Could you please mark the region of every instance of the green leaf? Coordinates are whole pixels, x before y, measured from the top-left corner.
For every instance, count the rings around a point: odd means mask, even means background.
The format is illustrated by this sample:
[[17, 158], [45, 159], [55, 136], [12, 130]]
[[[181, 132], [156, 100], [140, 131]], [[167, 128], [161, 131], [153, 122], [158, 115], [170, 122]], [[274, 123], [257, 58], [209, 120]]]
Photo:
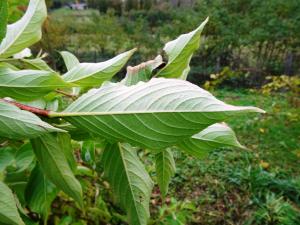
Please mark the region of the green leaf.
[[20, 69], [13, 65], [9, 63], [5, 62], [0, 62], [0, 67], [8, 68], [13, 70], [17, 70], [15, 71], [19, 70], [20, 70]]
[[7, 0], [1, 0], [0, 3], [0, 44], [1, 42], [5, 36], [7, 27], [8, 11], [8, 4]]
[[79, 65], [80, 63], [76, 56], [69, 52], [65, 51], [61, 51], [60, 53], [64, 61], [68, 71], [75, 67]]
[[[4, 165], [6, 168], [5, 174], [4, 172], [5, 177], [4, 181], [14, 192], [17, 196], [21, 204], [25, 203], [24, 194], [26, 184], [28, 180], [29, 174], [34, 164], [34, 156], [30, 143], [26, 143], [17, 150], [13, 151], [15, 152], [10, 151], [12, 159], [11, 160], [8, 164]], [[4, 149], [4, 152], [8, 153], [9, 152]], [[4, 163], [6, 162], [8, 161], [4, 161]]]
[[[69, 52], [65, 51], [61, 51], [60, 53], [64, 61], [68, 71], [69, 71], [75, 67], [80, 65], [80, 63], [76, 56]], [[72, 90], [72, 94], [75, 95], [79, 95], [80, 93], [81, 88], [79, 87], [73, 87]]]
[[157, 180], [162, 196], [165, 197], [168, 192], [169, 182], [170, 184], [171, 179], [174, 174], [176, 169], [175, 167], [175, 163], [171, 149], [167, 149], [160, 152], [155, 155], [155, 164]]
[[26, 201], [28, 205], [31, 210], [32, 211], [43, 215], [44, 220], [47, 220], [48, 215], [50, 207], [52, 202], [55, 198], [57, 194], [58, 191], [56, 187], [46, 178], [41, 169], [39, 165], [37, 164], [31, 173], [28, 183], [26, 187], [26, 193], [25, 195]]
[[17, 209], [16, 202], [14, 196], [12, 192], [6, 184], [1, 181], [0, 182], [0, 220], [1, 224], [14, 225], [25, 225], [20, 216]]
[[9, 138], [14, 139], [33, 138], [45, 133], [52, 132], [60, 132], [63, 130], [58, 129], [43, 121], [39, 117], [32, 113], [27, 111], [21, 110], [17, 107], [11, 104], [1, 101], [0, 102], [0, 136]]
[[107, 61], [98, 63], [81, 63], [74, 67], [61, 77], [66, 81], [77, 84], [81, 86], [100, 86], [104, 81], [109, 80], [123, 67], [132, 55], [137, 49], [134, 49], [123, 53]]
[[33, 162], [34, 160], [34, 155], [31, 144], [29, 143], [27, 143], [23, 145], [16, 151], [15, 158], [16, 167], [17, 171], [15, 172], [20, 172], [25, 170], [28, 169]]
[[0, 45], [0, 58], [6, 58], [14, 54], [19, 52], [37, 42], [41, 39], [42, 32], [41, 29], [43, 23], [47, 15], [47, 11], [46, 6], [44, 0], [31, 0], [28, 7], [27, 11], [21, 19], [15, 23], [7, 26], [7, 32], [5, 37]]
[[189, 64], [192, 56], [195, 51], [199, 48], [200, 44], [200, 35], [204, 27], [208, 21], [208, 17], [198, 28], [191, 32], [186, 34], [181, 35], [176, 39], [167, 43], [164, 48], [164, 50], [168, 57], [168, 61], [167, 65], [160, 70], [157, 75], [161, 77], [176, 78], [181, 78], [179, 77], [185, 78], [189, 70]]
[[82, 201], [82, 190], [81, 186], [79, 182], [75, 177], [71, 169], [63, 151], [63, 147], [58, 140], [57, 135], [53, 134], [47, 134], [40, 137], [31, 140], [34, 151], [36, 157], [39, 162], [42, 169], [47, 178], [59, 188], [75, 200], [82, 206], [83, 202]]
[[14, 157], [15, 149], [14, 149], [10, 147], [4, 147], [6, 148], [1, 148], [0, 151], [0, 174], [5, 170], [7, 166], [11, 165], [14, 161]]
[[69, 134], [67, 133], [58, 133], [57, 135], [58, 143], [64, 154], [69, 164], [69, 165], [73, 172], [76, 170], [77, 166], [77, 165], [73, 152], [73, 150], [71, 142], [71, 138]]
[[143, 147], [160, 150], [173, 145], [197, 133], [210, 125], [224, 120], [237, 114], [248, 112], [264, 112], [256, 107], [241, 107], [229, 105], [223, 102], [218, 100], [208, 92], [195, 85], [183, 80], [158, 78], [159, 79], [153, 79], [146, 83], [140, 82], [138, 84], [128, 87], [119, 83], [107, 83], [98, 89], [94, 89], [83, 95], [66, 108], [66, 110], [60, 113], [51, 112], [49, 117], [62, 117], [77, 127], [85, 130], [93, 134], [104, 138], [111, 142], [126, 142]]
[[240, 144], [237, 139], [233, 130], [224, 123], [217, 123], [219, 124], [214, 124], [210, 126], [201, 132], [194, 135], [190, 138], [186, 139], [177, 145], [180, 149], [193, 156], [201, 159], [208, 155], [209, 152], [218, 148], [223, 147], [229, 147], [246, 148]]
[[127, 213], [128, 219], [128, 223], [132, 225], [146, 225], [150, 215], [149, 210], [149, 204], [151, 192], [153, 186], [152, 181], [144, 167], [140, 161], [134, 148], [133, 148], [128, 144], [121, 144], [119, 143], [108, 146], [104, 151], [102, 160], [104, 167], [104, 173], [111, 185], [117, 201], [120, 205]]
[[35, 99], [39, 98], [58, 88], [70, 87], [70, 84], [63, 81], [59, 75], [54, 72], [45, 71], [37, 70], [24, 70], [16, 71], [8, 68], [4, 68], [0, 67], [0, 97], [9, 97], [20, 100], [27, 101], [31, 101]]
[[144, 63], [142, 63], [134, 67], [128, 66], [127, 68], [127, 72], [126, 76], [122, 81], [122, 83], [128, 86], [134, 85], [138, 83], [140, 81], [148, 81], [151, 79], [152, 71], [162, 64], [163, 63], [162, 58], [159, 54], [154, 60], [151, 60]]
[[55, 72], [55, 71], [51, 69], [47, 63], [41, 58], [37, 58], [33, 59], [19, 59], [26, 64], [28, 68], [36, 70], [42, 70], [51, 72]]

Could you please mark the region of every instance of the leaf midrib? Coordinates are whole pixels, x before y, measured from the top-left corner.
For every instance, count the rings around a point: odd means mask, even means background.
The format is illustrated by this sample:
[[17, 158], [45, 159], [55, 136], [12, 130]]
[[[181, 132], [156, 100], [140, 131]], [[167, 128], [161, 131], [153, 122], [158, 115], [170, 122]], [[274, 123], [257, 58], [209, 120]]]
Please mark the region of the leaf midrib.
[[179, 110], [173, 109], [175, 110], [171, 110], [143, 111], [115, 111], [109, 112], [111, 111], [105, 112], [71, 112], [67, 111], [59, 112], [50, 112], [49, 116], [52, 117], [73, 117], [88, 116], [92, 116], [121, 115], [142, 114], [155, 114], [176, 113], [207, 113], [228, 112], [243, 111], [260, 112], [264, 112], [263, 110], [253, 107], [237, 107], [230, 110], [210, 111], [190, 110]]

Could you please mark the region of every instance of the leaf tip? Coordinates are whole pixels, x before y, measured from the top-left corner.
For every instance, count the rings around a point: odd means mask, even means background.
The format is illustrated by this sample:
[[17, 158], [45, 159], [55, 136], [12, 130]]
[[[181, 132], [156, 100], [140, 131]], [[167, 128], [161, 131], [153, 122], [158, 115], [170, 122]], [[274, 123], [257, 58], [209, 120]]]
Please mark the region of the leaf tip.
[[198, 28], [198, 30], [201, 30], [201, 32], [209, 20], [209, 15], [200, 25]]
[[129, 54], [132, 55], [139, 49], [136, 47], [128, 51]]
[[262, 114], [266, 113], [266, 111], [257, 107], [251, 107], [253, 110], [253, 112], [264, 113]]
[[247, 112], [251, 112], [262, 113], [266, 113], [266, 111], [261, 109], [257, 107], [251, 106], [239, 106], [237, 107], [241, 109], [240, 110]]

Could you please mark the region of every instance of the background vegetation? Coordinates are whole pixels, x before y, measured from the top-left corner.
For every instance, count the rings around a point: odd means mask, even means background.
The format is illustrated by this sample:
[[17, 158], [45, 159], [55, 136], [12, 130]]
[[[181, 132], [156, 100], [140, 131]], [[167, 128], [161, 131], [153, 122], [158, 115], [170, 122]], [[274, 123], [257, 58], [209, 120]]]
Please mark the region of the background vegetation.
[[[262, 117], [248, 118], [247, 122], [242, 118], [230, 122], [248, 150], [220, 149], [212, 153], [201, 161], [184, 157], [178, 152], [176, 159], [177, 171], [164, 204], [159, 197], [157, 187], [152, 195], [151, 206], [154, 224], [282, 224], [287, 225], [300, 224], [300, 155], [299, 80], [300, 66], [300, 5], [298, 0], [271, 0], [267, 1], [249, 0], [202, 0], [186, 2], [182, 1], [141, 1], [126, 1], [125, 7], [120, 1], [88, 0], [89, 10], [75, 11], [65, 8], [56, 9], [60, 4], [65, 5], [68, 1], [48, 1], [50, 14], [44, 26], [43, 40], [32, 49], [35, 54], [42, 49], [49, 54], [47, 60], [49, 64], [61, 71], [65, 71], [63, 62], [58, 52], [62, 50], [68, 50], [78, 56], [81, 61], [99, 62], [138, 45], [139, 49], [129, 64], [134, 65], [139, 61], [145, 61], [154, 58], [165, 42], [173, 39], [182, 33], [189, 32], [209, 15], [210, 20], [204, 31], [201, 49], [194, 55], [188, 80], [214, 91], [215, 95], [226, 102], [244, 105], [255, 105], [269, 112]], [[90, 189], [89, 196], [85, 196], [90, 203], [85, 216], [63, 195], [56, 199], [53, 205], [53, 214], [49, 216], [51, 223], [63, 225], [68, 224], [121, 224], [123, 219], [119, 212], [110, 202], [111, 194], [104, 180], [97, 189]], [[11, 22], [17, 19], [27, 1], [16, 1], [17, 5], [11, 4]], [[89, 182], [85, 181], [86, 188], [91, 188], [95, 178], [91, 176]], [[148, 171], [154, 171], [152, 163], [148, 163]], [[147, 162], [148, 156], [140, 155]], [[99, 191], [107, 194], [99, 196]], [[117, 77], [124, 76], [124, 72]]]

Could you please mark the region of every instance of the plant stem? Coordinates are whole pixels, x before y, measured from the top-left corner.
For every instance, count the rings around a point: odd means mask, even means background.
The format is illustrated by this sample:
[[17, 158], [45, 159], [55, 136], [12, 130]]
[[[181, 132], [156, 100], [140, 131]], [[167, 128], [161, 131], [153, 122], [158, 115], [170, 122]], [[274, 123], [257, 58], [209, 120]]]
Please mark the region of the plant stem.
[[62, 94], [73, 99], [74, 101], [77, 97], [77, 96], [63, 91], [59, 90], [55, 90], [55, 92]]
[[50, 111], [51, 110], [47, 110], [34, 107], [22, 104], [17, 102], [4, 99], [0, 99], [0, 101], [3, 101], [14, 105], [23, 110], [25, 110], [33, 113], [37, 115], [48, 117], [49, 117]]

